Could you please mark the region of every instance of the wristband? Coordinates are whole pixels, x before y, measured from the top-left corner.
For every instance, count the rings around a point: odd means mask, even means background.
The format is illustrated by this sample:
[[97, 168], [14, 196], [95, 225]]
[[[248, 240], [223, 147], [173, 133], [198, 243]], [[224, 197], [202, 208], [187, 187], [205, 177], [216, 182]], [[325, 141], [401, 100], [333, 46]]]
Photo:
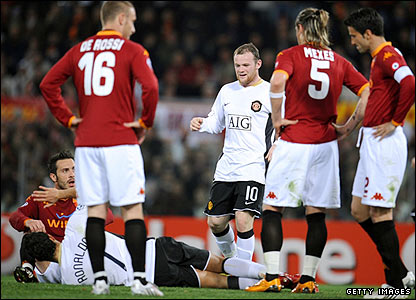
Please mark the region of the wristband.
[[283, 98], [285, 96], [285, 92], [284, 91], [280, 93], [276, 93], [270, 92], [269, 93], [270, 98]]

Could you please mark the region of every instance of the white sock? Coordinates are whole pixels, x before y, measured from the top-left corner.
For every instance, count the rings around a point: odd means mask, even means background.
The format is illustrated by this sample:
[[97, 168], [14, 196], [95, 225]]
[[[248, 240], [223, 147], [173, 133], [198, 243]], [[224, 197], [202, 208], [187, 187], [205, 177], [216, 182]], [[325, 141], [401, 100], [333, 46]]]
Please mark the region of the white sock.
[[146, 273], [144, 272], [133, 272], [133, 278], [140, 277], [144, 279], [146, 279]]
[[229, 231], [225, 235], [218, 237], [214, 235], [217, 244], [222, 253], [226, 258], [235, 256], [236, 254], [236, 249], [235, 238], [233, 230], [231, 226], [229, 226]]
[[240, 289], [245, 289], [247, 287], [252, 286], [258, 282], [258, 279], [250, 278], [238, 277], [239, 290]]
[[255, 245], [255, 239], [254, 235], [247, 239], [245, 239], [238, 237], [237, 238], [237, 256], [242, 259], [250, 260], [251, 262], [253, 254]]
[[302, 275], [307, 275], [313, 277], [314, 279], [317, 271], [318, 267], [318, 266], [320, 259], [321, 258], [309, 255], [305, 255], [304, 259], [304, 263], [303, 268]]
[[246, 277], [258, 279], [262, 279], [261, 274], [265, 274], [266, 270], [265, 266], [261, 264], [254, 262], [250, 260], [246, 260], [235, 257], [231, 258], [225, 259], [224, 266], [224, 271], [228, 274], [239, 277]]
[[94, 274], [94, 280], [95, 278], [94, 282], [97, 278], [101, 277], [103, 277], [107, 278], [107, 276], [106, 271], [100, 271], [95, 273]]
[[270, 274], [279, 274], [280, 255], [280, 251], [270, 251], [264, 253], [264, 261], [267, 268], [267, 273]]

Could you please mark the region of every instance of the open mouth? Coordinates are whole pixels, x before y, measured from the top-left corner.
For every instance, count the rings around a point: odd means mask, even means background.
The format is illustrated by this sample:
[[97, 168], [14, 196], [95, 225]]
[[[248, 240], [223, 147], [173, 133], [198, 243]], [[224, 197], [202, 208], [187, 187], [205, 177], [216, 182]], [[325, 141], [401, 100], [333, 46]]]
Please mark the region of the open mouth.
[[70, 187], [74, 187], [75, 185], [75, 180], [71, 180], [69, 181], [68, 182], [68, 183]]

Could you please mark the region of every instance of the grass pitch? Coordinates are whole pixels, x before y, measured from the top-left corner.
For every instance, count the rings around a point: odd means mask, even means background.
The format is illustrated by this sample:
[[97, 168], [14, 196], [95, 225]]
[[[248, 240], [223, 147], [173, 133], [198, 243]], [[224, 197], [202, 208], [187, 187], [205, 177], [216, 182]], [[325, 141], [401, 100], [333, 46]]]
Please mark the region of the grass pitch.
[[[363, 286], [347, 285], [319, 285], [319, 293], [315, 294], [292, 294], [287, 288], [278, 293], [269, 292], [265, 293], [252, 293], [239, 290], [211, 289], [205, 288], [201, 289], [197, 288], [184, 288], [160, 287], [165, 297], [156, 297], [131, 295], [130, 288], [123, 286], [110, 286], [110, 295], [95, 296], [91, 294], [91, 286], [77, 286], [53, 284], [41, 284], [31, 283], [27, 284], [17, 283], [12, 276], [1, 276], [1, 299], [103, 299], [148, 299], [153, 298], [164, 299], [361, 299], [363, 295], [357, 296], [346, 295], [347, 288], [358, 288]], [[409, 299], [415, 299], [415, 293], [413, 289]], [[376, 288], [374, 285], [370, 287]]]

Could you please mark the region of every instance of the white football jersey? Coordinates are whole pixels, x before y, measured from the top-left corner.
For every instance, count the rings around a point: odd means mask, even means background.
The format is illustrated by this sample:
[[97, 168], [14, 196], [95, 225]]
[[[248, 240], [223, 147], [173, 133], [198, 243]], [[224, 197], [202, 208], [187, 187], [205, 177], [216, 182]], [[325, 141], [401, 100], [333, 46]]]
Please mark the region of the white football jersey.
[[[37, 268], [36, 271], [41, 282], [60, 283], [74, 285], [92, 285], [94, 281], [93, 272], [88, 251], [86, 245], [85, 232], [88, 215], [86, 206], [78, 205], [76, 210], [69, 219], [65, 232], [65, 236], [61, 246], [61, 261], [59, 266], [57, 263], [51, 263], [43, 275]], [[114, 285], [122, 285], [131, 286], [133, 279], [133, 273], [130, 254], [129, 253], [124, 239], [117, 236], [105, 231], [106, 245], [104, 257], [104, 265], [107, 275], [109, 284]], [[146, 280], [153, 282], [155, 259], [154, 254], [154, 249], [149, 245], [146, 250]], [[148, 258], [150, 250], [153, 250], [152, 256]], [[148, 240], [148, 244], [155, 241]], [[149, 258], [154, 260], [152, 262], [148, 261]]]
[[225, 138], [222, 155], [217, 163], [216, 170], [214, 176], [214, 181], [225, 181], [229, 182], [242, 181], [254, 181], [265, 184], [265, 155], [271, 145], [273, 128], [271, 118], [271, 106], [269, 93], [270, 83], [263, 80], [258, 85], [252, 86], [244, 87], [237, 81], [224, 85], [219, 92], [210, 112], [207, 117], [203, 119], [200, 132], [206, 132], [216, 134], [221, 133], [225, 128]]

